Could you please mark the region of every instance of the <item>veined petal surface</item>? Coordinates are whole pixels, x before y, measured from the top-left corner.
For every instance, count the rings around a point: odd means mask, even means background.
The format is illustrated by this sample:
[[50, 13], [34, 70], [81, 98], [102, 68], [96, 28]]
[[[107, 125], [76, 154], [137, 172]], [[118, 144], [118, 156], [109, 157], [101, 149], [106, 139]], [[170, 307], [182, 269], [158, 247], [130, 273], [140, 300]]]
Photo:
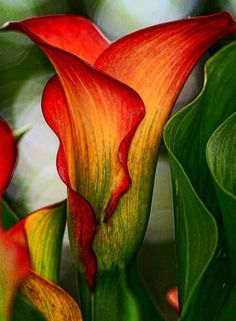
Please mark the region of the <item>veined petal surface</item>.
[[[50, 45], [37, 34], [17, 23], [7, 25], [8, 29], [20, 30], [28, 34], [46, 53], [56, 69], [60, 82], [55, 78], [49, 82], [44, 95], [44, 113], [50, 125], [58, 135], [61, 141], [58, 163], [60, 174], [70, 189], [69, 201], [75, 213], [70, 215], [72, 223], [78, 222], [77, 227], [84, 225], [93, 237], [82, 241], [86, 245], [81, 252], [88, 254], [92, 257], [93, 252], [88, 250], [92, 243], [100, 270], [109, 270], [128, 261], [143, 238], [149, 214], [156, 160], [164, 126], [181, 88], [194, 65], [202, 54], [217, 40], [236, 30], [235, 22], [228, 13], [220, 13], [212, 16], [178, 21], [144, 29], [121, 39], [109, 46], [96, 61], [95, 66], [135, 89], [142, 96], [146, 109], [146, 116], [134, 136], [129, 153], [124, 153], [124, 159], [128, 158], [128, 165], [122, 166], [122, 157], [117, 162], [117, 148], [122, 149], [113, 138], [114, 132], [120, 132], [116, 117], [112, 118], [111, 95], [118, 104], [127, 101], [127, 97], [120, 100], [117, 94], [107, 89], [105, 77], [112, 87], [115, 81], [84, 64], [78, 59]], [[121, 188], [117, 180], [121, 183], [122, 171], [129, 172], [133, 182], [128, 193], [124, 194], [118, 203], [119, 196], [126, 190], [129, 184]], [[97, 131], [83, 131], [83, 128], [91, 127], [94, 122]], [[100, 137], [111, 137], [108, 144], [100, 141]], [[102, 112], [104, 105], [109, 113], [103, 119]], [[123, 139], [134, 134], [130, 127]], [[63, 127], [63, 122], [70, 120], [69, 128]], [[74, 239], [81, 239], [81, 235], [72, 234]], [[114, 148], [111, 154], [106, 152], [111, 149], [111, 144]], [[94, 272], [90, 274], [90, 279], [94, 280]], [[82, 196], [73, 193], [81, 190]], [[71, 106], [87, 106], [79, 109]], [[50, 99], [45, 100], [46, 95], [55, 99]], [[111, 214], [116, 207], [115, 216]], [[121, 164], [118, 167], [110, 164]], [[118, 112], [112, 101], [113, 108]], [[128, 124], [123, 121], [123, 127]], [[98, 199], [103, 199], [102, 205]], [[91, 217], [96, 216], [96, 221]], [[50, 116], [50, 110], [54, 111]], [[63, 139], [59, 133], [63, 134]], [[109, 191], [119, 191], [114, 193]]]
[[[188, 75], [199, 58], [213, 43], [229, 33], [236, 32], [236, 23], [228, 13], [223, 12], [214, 15], [188, 19], [168, 23], [141, 30], [120, 39], [109, 46], [101, 55], [95, 63], [96, 67], [125, 83], [137, 91], [143, 100], [146, 108], [146, 115], [136, 132], [131, 144], [128, 159], [128, 166], [132, 182], [129, 192], [122, 197], [116, 212], [111, 221], [112, 227], [103, 226], [97, 231], [93, 247], [97, 255], [100, 267], [106, 269], [123, 256], [124, 260], [131, 256], [132, 249], [120, 250], [125, 248], [125, 244], [139, 244], [143, 237], [149, 215], [156, 161], [163, 130], [165, 124], [173, 107], [175, 101]], [[117, 234], [127, 235], [123, 242], [121, 237], [117, 242]], [[107, 244], [112, 245], [108, 250]], [[135, 236], [132, 231], [136, 231]]]
[[[131, 163], [134, 157], [138, 165], [137, 157], [138, 151], [145, 151], [145, 157], [147, 160], [149, 154], [153, 155], [152, 147], [156, 149], [160, 142], [162, 135], [162, 131], [182, 87], [195, 64], [204, 52], [218, 40], [228, 34], [236, 31], [236, 23], [230, 14], [225, 12], [221, 12], [210, 16], [185, 19], [150, 27], [133, 33], [124, 37], [113, 43], [100, 55], [95, 63], [96, 67], [125, 83], [138, 92], [144, 102], [146, 110], [145, 118], [138, 130], [132, 143], [133, 147], [129, 157]], [[136, 168], [132, 163], [130, 170], [135, 180]], [[144, 150], [147, 145], [149, 152]]]
[[64, 201], [38, 210], [30, 214], [7, 230], [8, 235], [27, 249], [28, 249], [31, 261], [31, 269], [52, 282], [57, 283], [60, 263], [62, 243], [66, 217], [66, 206]]
[[69, 188], [69, 200], [71, 207], [69, 218], [74, 250], [82, 262], [81, 269], [85, 272], [87, 281], [91, 289], [94, 282], [96, 270], [96, 260], [91, 249], [91, 244], [97, 225], [108, 221], [116, 208], [121, 196], [130, 186], [130, 179], [127, 166], [127, 159], [130, 143], [135, 132], [145, 113], [143, 103], [138, 94], [125, 85], [86, 64], [80, 59], [71, 54], [48, 45], [39, 35], [34, 33], [32, 29], [23, 28], [21, 24], [14, 23], [7, 26], [9, 27], [27, 33], [44, 51], [51, 61], [57, 73], [48, 83], [45, 89], [43, 97], [43, 109], [46, 120], [60, 139], [60, 147], [58, 157], [58, 169], [62, 178]]
[[48, 321], [70, 320], [74, 320], [78, 321], [82, 319], [79, 307], [73, 299], [61, 288], [50, 281], [58, 282], [58, 276], [60, 256], [65, 222], [65, 201], [52, 206], [41, 209], [29, 215], [9, 229], [5, 232], [13, 241], [18, 243], [27, 253], [27, 257], [31, 259], [31, 265], [28, 271], [28, 278], [22, 282], [20, 289], [21, 293], [39, 310]]
[[[18, 23], [10, 23], [10, 28], [17, 30], [23, 31], [27, 34], [29, 32], [35, 34], [46, 43], [52, 46], [66, 51], [71, 53], [92, 64], [103, 51], [109, 46], [109, 42], [96, 26], [90, 21], [82, 17], [71, 15], [50, 15], [52, 16], [36, 17], [24, 20]], [[3, 26], [7, 27], [8, 23]]]
[[60, 139], [61, 144], [58, 162], [60, 173], [63, 179], [71, 189], [78, 192], [91, 204], [98, 223], [111, 216], [122, 193], [126, 191], [130, 184], [130, 180], [127, 167], [127, 158], [129, 145], [136, 129], [144, 114], [144, 109], [142, 101], [136, 93], [124, 85], [91, 68], [72, 56], [60, 51], [44, 48], [52, 60], [60, 77], [61, 84], [56, 77], [51, 80], [46, 87], [43, 98], [43, 110], [46, 119]]
[[[55, 63], [61, 82], [55, 77], [49, 82], [45, 90], [43, 100], [43, 108], [46, 119], [60, 139], [61, 144], [58, 156], [58, 169], [61, 176], [69, 188], [68, 192], [70, 208], [69, 222], [74, 232], [72, 236], [74, 249], [82, 260], [87, 277], [90, 287], [95, 274], [95, 259], [91, 249], [91, 241], [95, 232], [96, 225], [108, 220], [112, 215], [118, 203], [120, 196], [126, 191], [130, 184], [130, 180], [127, 167], [127, 157], [130, 142], [136, 129], [144, 114], [143, 104], [138, 95], [127, 87], [112, 79], [83, 64], [77, 59], [65, 53], [57, 52], [47, 48], [47, 52]], [[79, 192], [81, 196], [75, 193]]]
[[82, 321], [82, 318], [80, 310], [77, 304], [72, 297], [69, 296], [63, 289], [49, 281], [45, 279], [39, 275], [31, 272], [30, 277], [22, 284], [21, 289], [21, 293], [45, 316], [47, 321]]

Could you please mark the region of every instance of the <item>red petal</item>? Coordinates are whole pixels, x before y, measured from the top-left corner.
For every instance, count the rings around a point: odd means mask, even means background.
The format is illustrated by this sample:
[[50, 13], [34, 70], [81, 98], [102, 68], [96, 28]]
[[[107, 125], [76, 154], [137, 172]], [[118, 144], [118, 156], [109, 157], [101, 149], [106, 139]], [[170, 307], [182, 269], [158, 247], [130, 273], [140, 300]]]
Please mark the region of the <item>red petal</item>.
[[52, 46], [69, 52], [81, 58], [90, 63], [93, 63], [101, 53], [104, 50], [109, 46], [109, 42], [94, 24], [90, 21], [82, 17], [70, 15], [53, 15], [55, 16], [38, 17], [32, 18], [16, 23], [5, 24], [5, 28], [23, 31], [30, 36], [30, 33], [35, 34], [44, 42]]
[[[142, 150], [149, 144], [151, 153], [151, 147], [156, 149], [156, 153], [161, 140], [163, 128], [167, 120], [181, 89], [194, 65], [205, 51], [214, 43], [226, 35], [236, 31], [236, 23], [230, 14], [225, 12], [221, 12], [210, 16], [191, 18], [167, 23], [147, 28], [128, 35], [111, 44], [97, 59], [95, 66], [99, 69], [111, 75], [117, 79], [125, 83], [137, 91], [143, 100], [146, 108], [146, 116], [132, 142], [129, 158], [131, 162], [137, 159], [137, 150]], [[131, 169], [130, 173], [132, 177], [137, 177], [137, 173], [133, 174]]]
[[[135, 92], [123, 84], [96, 70], [74, 56], [46, 44], [44, 40], [40, 38], [41, 34], [34, 34], [35, 30], [28, 29], [25, 24], [21, 22], [8, 25], [7, 29], [14, 29], [27, 33], [46, 53], [56, 69], [60, 81], [56, 78], [52, 79], [46, 87], [43, 99], [43, 105], [45, 117], [60, 139], [60, 148], [58, 158], [58, 168], [61, 176], [70, 189], [75, 192], [79, 192], [82, 196], [73, 197], [73, 205], [75, 198], [78, 205], [71, 208], [78, 208], [71, 215], [76, 218], [82, 230], [89, 230], [89, 235], [82, 240], [78, 235], [78, 231], [72, 230], [73, 238], [81, 241], [76, 252], [85, 257], [92, 257], [91, 250], [92, 235], [95, 230], [95, 218], [90, 220], [89, 227], [80, 225], [86, 221], [84, 207], [88, 212], [89, 217], [96, 215], [96, 219], [100, 223], [109, 219], [114, 211], [121, 196], [128, 188], [130, 184], [130, 179], [127, 167], [127, 157], [130, 143], [138, 125], [144, 116], [144, 107], [141, 99]], [[90, 275], [86, 275], [87, 280], [94, 280], [94, 269], [84, 262], [83, 270], [90, 271]], [[88, 262], [94, 267], [95, 263], [92, 259]], [[82, 247], [86, 244], [86, 249]]]
[[4, 192], [10, 180], [16, 163], [17, 153], [17, 148], [15, 139], [13, 134], [10, 128], [3, 118], [0, 117], [0, 197]]
[[[52, 78], [47, 85], [43, 97], [43, 107], [46, 120], [59, 137], [61, 142], [57, 162], [59, 172], [62, 178], [69, 188], [68, 192], [70, 213], [69, 220], [73, 236], [74, 252], [83, 264], [81, 269], [85, 271], [87, 282], [92, 290], [96, 272], [96, 259], [91, 249], [91, 245], [97, 226], [94, 214], [99, 222], [110, 218], [116, 207], [120, 197], [129, 186], [130, 182], [127, 166], [127, 156], [130, 142], [136, 129], [144, 114], [143, 104], [137, 95], [128, 88], [85, 65], [81, 65], [72, 56], [60, 57], [64, 53], [51, 52], [50, 55], [53, 59], [54, 63], [62, 69], [62, 80], [68, 96], [66, 100], [62, 87], [57, 77]], [[68, 82], [68, 75], [71, 75], [72, 82]], [[94, 194], [94, 189], [97, 185], [97, 190]], [[82, 196], [74, 192], [78, 191]]]
[[0, 270], [0, 311], [1, 319], [7, 320], [11, 320], [12, 308], [13, 302], [19, 286], [23, 281], [30, 273], [30, 263], [28, 253], [28, 251], [17, 242], [13, 240], [9, 234], [0, 230], [0, 255], [1, 259]]
[[21, 293], [45, 316], [45, 320], [58, 321], [82, 321], [82, 318], [80, 310], [77, 304], [72, 297], [69, 296], [63, 289], [44, 278], [40, 275], [33, 272], [32, 271], [30, 276], [22, 285], [20, 289]]
[[72, 249], [77, 263], [79, 265], [80, 269], [84, 273], [86, 281], [91, 291], [95, 290], [94, 289], [97, 267], [96, 257], [92, 249], [92, 243], [96, 230], [97, 225], [93, 211], [89, 203], [82, 197], [77, 193], [70, 189], [68, 189], [68, 206], [70, 213], [68, 216], [68, 223], [71, 240]]
[[166, 295], [166, 299], [169, 304], [175, 309], [178, 314], [179, 312], [179, 307], [178, 294], [178, 290], [177, 288], [173, 288], [169, 290]]
[[[2, 260], [1, 265], [5, 261], [4, 267], [8, 267], [15, 270], [14, 276], [9, 273], [9, 277], [20, 280], [19, 282], [29, 274], [30, 264], [28, 249], [26, 245], [25, 240], [23, 237], [24, 233], [24, 225], [18, 224], [18, 231], [15, 231], [13, 236], [10, 229], [5, 232], [0, 230], [1, 247], [2, 246], [1, 250], [5, 251], [5, 257], [7, 260]], [[20, 239], [17, 238], [21, 235]], [[2, 259], [4, 256], [1, 255]], [[21, 241], [24, 239], [23, 243]]]

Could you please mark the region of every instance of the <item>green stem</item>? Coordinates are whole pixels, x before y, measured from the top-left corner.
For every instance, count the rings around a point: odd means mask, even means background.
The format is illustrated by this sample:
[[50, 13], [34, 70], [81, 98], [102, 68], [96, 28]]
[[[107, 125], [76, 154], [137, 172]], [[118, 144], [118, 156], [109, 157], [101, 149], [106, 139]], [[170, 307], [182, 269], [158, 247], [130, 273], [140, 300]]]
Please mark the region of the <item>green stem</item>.
[[112, 271], [98, 272], [96, 282], [95, 292], [91, 294], [88, 289], [82, 276], [79, 273], [79, 280], [80, 301], [83, 317], [83, 321], [102, 321], [106, 320], [111, 321], [145, 321], [149, 320], [156, 321], [163, 321], [163, 318], [156, 309], [144, 288], [140, 280], [136, 270], [136, 266], [133, 262], [128, 268], [123, 267]]

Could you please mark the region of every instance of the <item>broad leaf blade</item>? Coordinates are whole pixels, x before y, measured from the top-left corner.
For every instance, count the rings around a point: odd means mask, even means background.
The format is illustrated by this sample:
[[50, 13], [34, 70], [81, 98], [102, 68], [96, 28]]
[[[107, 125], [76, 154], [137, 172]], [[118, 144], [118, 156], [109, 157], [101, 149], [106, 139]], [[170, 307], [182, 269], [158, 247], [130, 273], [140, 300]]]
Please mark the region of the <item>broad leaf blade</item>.
[[[232, 285], [232, 280], [228, 274], [227, 248], [225, 242], [225, 232], [222, 226], [222, 218], [213, 183], [207, 165], [205, 153], [206, 145], [213, 131], [231, 114], [236, 111], [235, 100], [235, 92], [236, 74], [235, 63], [236, 45], [232, 44], [222, 50], [209, 61], [206, 67], [206, 81], [203, 91], [195, 101], [171, 119], [167, 125], [164, 137], [170, 154], [173, 173], [176, 218], [177, 224], [177, 246], [180, 289], [180, 299], [182, 306], [182, 320], [224, 320], [223, 317], [229, 320], [225, 301]], [[208, 235], [208, 239], [201, 240], [196, 244], [197, 236], [206, 235], [210, 226], [214, 226], [217, 221], [218, 227], [218, 238], [217, 231]], [[189, 269], [189, 276], [186, 270], [187, 263], [195, 261], [195, 256], [202, 257], [193, 269]], [[192, 233], [182, 218], [183, 213], [187, 215], [189, 222], [193, 222], [197, 219], [197, 223], [191, 225]], [[192, 188], [197, 204], [192, 203], [194, 197], [189, 194], [187, 199], [183, 202], [183, 198]], [[186, 250], [185, 241], [188, 237], [188, 245], [196, 248], [191, 253]], [[206, 253], [206, 246], [209, 251], [209, 256], [204, 258], [201, 253]], [[201, 216], [197, 217], [198, 213], [197, 208], [202, 206]], [[209, 247], [209, 242], [215, 245], [216, 251], [213, 247]], [[200, 276], [194, 280], [194, 274]], [[177, 181], [179, 189], [175, 188]], [[181, 179], [185, 176], [184, 183]], [[189, 185], [186, 190], [187, 181]], [[189, 280], [193, 281], [188, 285]]]
[[2, 210], [1, 208], [2, 214], [2, 219], [3, 227], [6, 231], [8, 229], [18, 222], [19, 220], [15, 213], [14, 212], [3, 198], [2, 205]]
[[46, 321], [46, 320], [42, 313], [41, 313], [22, 296], [23, 295], [18, 294], [16, 297], [13, 309], [13, 312], [12, 321]]
[[[187, 305], [194, 291], [201, 279], [215, 253], [218, 240], [218, 233], [216, 223], [212, 216], [199, 198], [187, 176], [183, 168], [174, 155], [169, 144], [169, 138], [166, 138], [166, 143], [170, 156], [171, 171], [173, 179], [173, 190], [175, 213], [175, 223], [177, 247], [177, 254], [179, 293], [180, 304], [182, 308]], [[174, 141], [173, 135], [170, 139]]]
[[229, 288], [224, 306], [224, 307], [216, 320], [225, 320], [229, 321], [234, 319], [236, 314], [236, 293], [235, 289], [236, 275], [235, 269], [236, 259], [236, 240], [235, 236], [236, 224], [236, 218], [235, 214], [236, 206], [236, 161], [235, 157], [236, 153], [236, 113], [234, 113], [214, 132], [209, 141], [207, 147], [207, 158], [215, 186], [221, 209], [225, 236], [226, 238], [228, 254], [228, 264], [229, 278], [228, 283], [224, 286]]

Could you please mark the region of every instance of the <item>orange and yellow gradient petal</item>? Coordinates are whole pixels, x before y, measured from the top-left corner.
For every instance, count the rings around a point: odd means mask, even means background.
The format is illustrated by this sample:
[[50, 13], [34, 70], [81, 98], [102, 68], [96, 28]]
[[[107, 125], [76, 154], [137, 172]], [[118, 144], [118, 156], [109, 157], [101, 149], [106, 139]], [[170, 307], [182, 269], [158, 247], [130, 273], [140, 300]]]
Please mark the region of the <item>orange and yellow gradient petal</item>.
[[[72, 50], [68, 44], [61, 46], [56, 42], [49, 42], [41, 32], [23, 22], [8, 24], [6, 28], [24, 32], [43, 49], [53, 64], [57, 74], [47, 85], [43, 99], [44, 113], [48, 122], [60, 139], [60, 148], [58, 156], [58, 169], [69, 190], [69, 217], [72, 238], [76, 248], [75, 254], [80, 256], [89, 286], [93, 287], [97, 268], [101, 271], [108, 271], [128, 262], [136, 251], [144, 236], [149, 216], [156, 162], [163, 129], [180, 91], [192, 68], [203, 53], [215, 42], [226, 35], [236, 30], [236, 23], [228, 13], [221, 13], [210, 16], [201, 17], [172, 22], [144, 29], [129, 35], [115, 42], [104, 50], [95, 63], [96, 70], [71, 54]], [[145, 119], [141, 122], [144, 112], [143, 101], [145, 105], [146, 112]], [[62, 34], [61, 43], [67, 34]], [[54, 39], [54, 35], [48, 39]]]

